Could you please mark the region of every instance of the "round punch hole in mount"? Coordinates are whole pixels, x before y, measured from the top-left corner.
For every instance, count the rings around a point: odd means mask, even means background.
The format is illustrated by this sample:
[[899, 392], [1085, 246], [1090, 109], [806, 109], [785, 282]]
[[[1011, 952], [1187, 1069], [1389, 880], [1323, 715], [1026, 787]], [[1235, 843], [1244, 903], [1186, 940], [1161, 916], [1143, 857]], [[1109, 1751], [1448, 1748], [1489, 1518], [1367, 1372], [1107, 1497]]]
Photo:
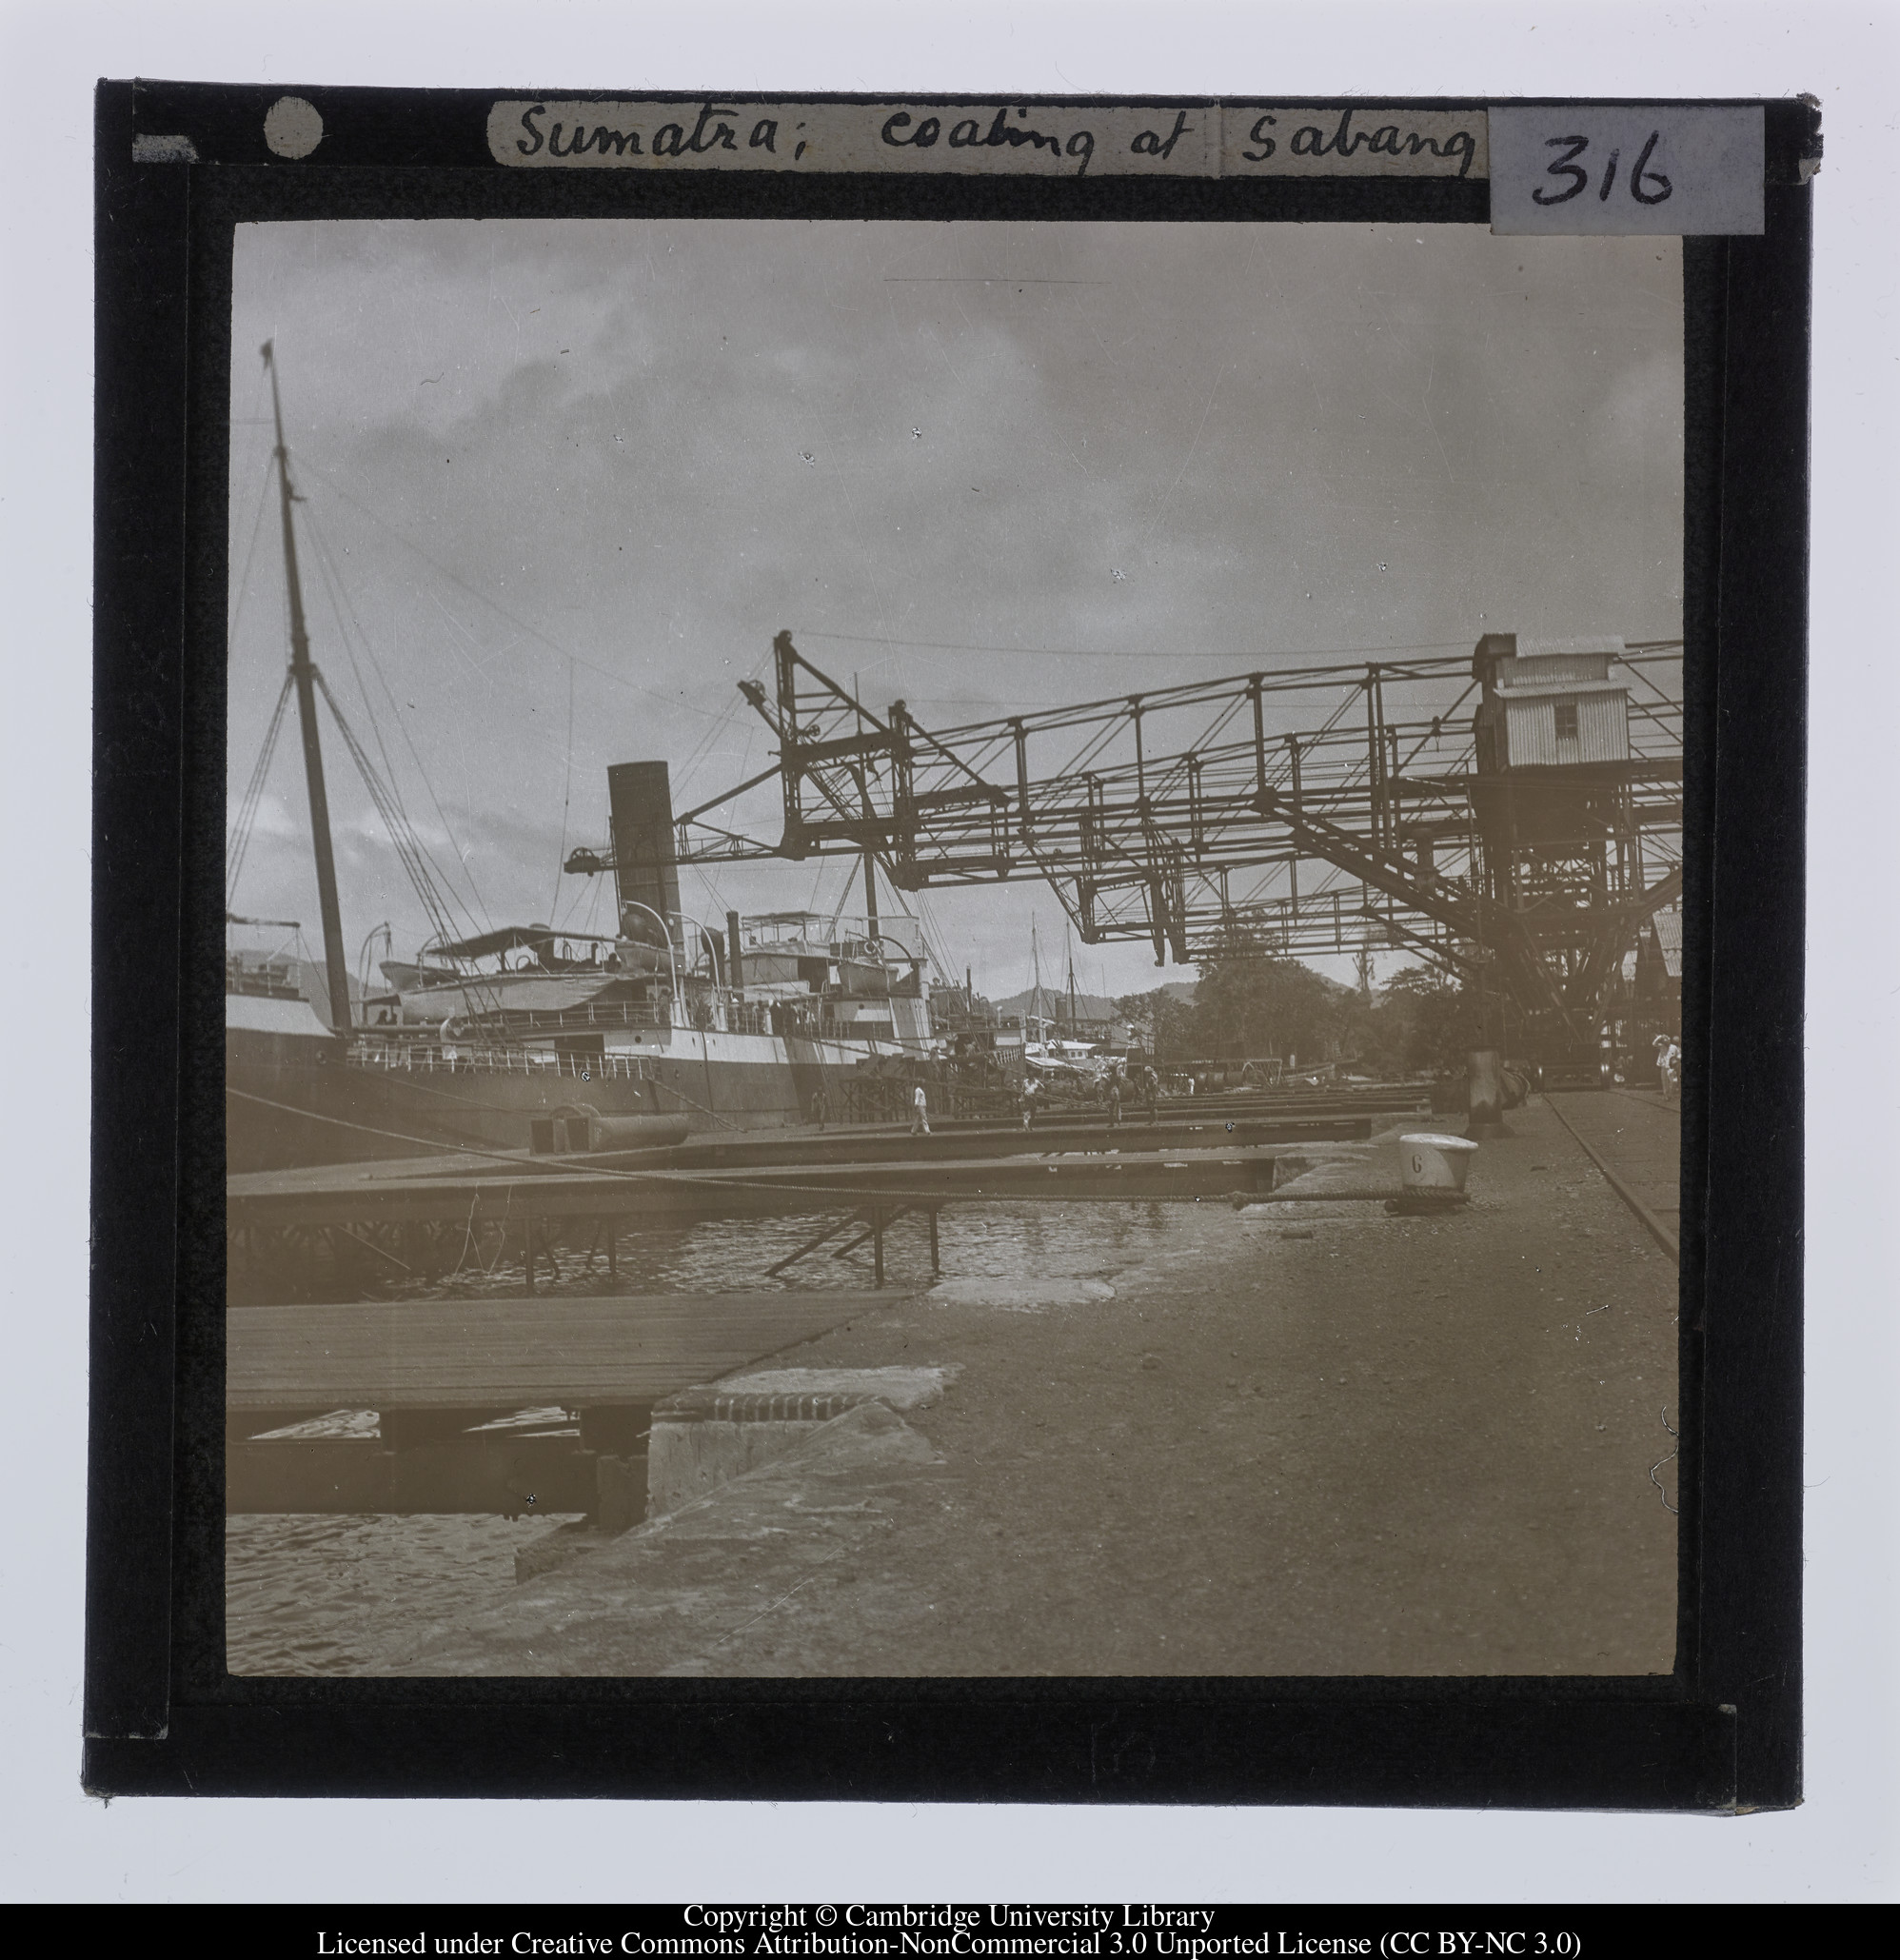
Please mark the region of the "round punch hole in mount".
[[324, 138], [323, 116], [312, 103], [300, 96], [287, 95], [278, 99], [266, 113], [264, 127], [265, 141], [274, 155], [289, 160], [299, 160], [314, 153]]

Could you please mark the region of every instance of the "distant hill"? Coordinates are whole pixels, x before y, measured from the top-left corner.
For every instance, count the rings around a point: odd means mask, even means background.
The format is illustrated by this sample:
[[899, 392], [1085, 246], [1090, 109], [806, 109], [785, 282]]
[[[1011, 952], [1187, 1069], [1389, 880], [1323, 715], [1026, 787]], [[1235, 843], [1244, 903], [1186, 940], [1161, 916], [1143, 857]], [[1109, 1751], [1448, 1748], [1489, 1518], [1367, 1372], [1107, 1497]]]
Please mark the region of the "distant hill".
[[1196, 998], [1197, 982], [1177, 980], [1164, 982], [1158, 987], [1132, 989], [1130, 994], [1142, 995], [1158, 992], [1184, 1005], [1191, 1005]]
[[[1077, 991], [1077, 1010], [1081, 1019], [1104, 1020], [1118, 1018], [1114, 999]], [[1019, 1015], [1027, 1011], [1034, 997], [1033, 990], [1027, 989], [993, 1004], [1004, 1015]], [[1185, 1004], [1192, 1004], [1196, 992], [1195, 981], [1170, 981], [1154, 990], [1144, 989], [1138, 991], [1159, 991]], [[1043, 1012], [1052, 1015], [1067, 1012], [1067, 994], [1046, 985], [1042, 990]]]
[[[1108, 1020], [1118, 1018], [1113, 999], [1084, 993], [1079, 990], [1075, 998], [1077, 1014], [1085, 1020]], [[1040, 1013], [1052, 1017], [1065, 1017], [1068, 1012], [1068, 995], [1046, 985], [1041, 991]], [[995, 1005], [1001, 1014], [1019, 1016], [1029, 1011], [1036, 997], [1034, 989], [1026, 989], [1018, 994], [996, 1001]]]

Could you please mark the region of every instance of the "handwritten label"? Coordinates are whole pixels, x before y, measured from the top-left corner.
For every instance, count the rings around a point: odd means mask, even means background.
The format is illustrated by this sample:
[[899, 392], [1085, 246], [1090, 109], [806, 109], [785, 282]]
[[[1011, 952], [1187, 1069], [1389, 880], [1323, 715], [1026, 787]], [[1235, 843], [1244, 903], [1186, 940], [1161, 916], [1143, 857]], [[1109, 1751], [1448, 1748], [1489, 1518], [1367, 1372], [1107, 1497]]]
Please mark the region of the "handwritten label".
[[1490, 110], [1492, 228], [1494, 233], [1631, 235], [1762, 234], [1764, 114], [1760, 106], [1738, 108], [1560, 105], [1549, 108], [1502, 108]]
[[773, 103], [733, 97], [677, 102], [549, 99], [495, 101], [486, 123], [490, 155], [506, 167], [830, 172], [1002, 173], [1063, 176], [1373, 176], [1484, 178], [1487, 168], [1487, 124], [1483, 110], [1412, 110], [1355, 103], [1318, 108], [1205, 103], [1079, 105], [1008, 101], [973, 105], [927, 101]]
[[1488, 171], [1488, 132], [1485, 113], [1479, 110], [1415, 110], [1355, 103], [1323, 109], [1223, 106], [1223, 174], [1235, 176], [1379, 176], [1484, 179]]

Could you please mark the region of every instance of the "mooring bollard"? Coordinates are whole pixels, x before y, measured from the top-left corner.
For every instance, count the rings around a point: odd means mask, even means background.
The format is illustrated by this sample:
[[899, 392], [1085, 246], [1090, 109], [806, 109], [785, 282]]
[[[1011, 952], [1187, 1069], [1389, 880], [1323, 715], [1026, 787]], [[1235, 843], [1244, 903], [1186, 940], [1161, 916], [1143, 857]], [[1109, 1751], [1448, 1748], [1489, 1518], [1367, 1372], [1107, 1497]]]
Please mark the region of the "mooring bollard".
[[1464, 1203], [1471, 1160], [1480, 1147], [1468, 1138], [1434, 1134], [1401, 1135], [1399, 1144], [1402, 1194], [1396, 1203], [1400, 1209], [1424, 1210], [1446, 1209]]

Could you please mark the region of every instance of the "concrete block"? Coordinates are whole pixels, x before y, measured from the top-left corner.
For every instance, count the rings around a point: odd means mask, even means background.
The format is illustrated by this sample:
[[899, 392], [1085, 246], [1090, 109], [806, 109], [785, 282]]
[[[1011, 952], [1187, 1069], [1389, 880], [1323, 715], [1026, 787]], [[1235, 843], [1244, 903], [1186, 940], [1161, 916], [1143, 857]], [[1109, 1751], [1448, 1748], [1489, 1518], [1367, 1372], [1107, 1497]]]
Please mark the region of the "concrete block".
[[869, 1403], [911, 1412], [938, 1401], [955, 1368], [797, 1369], [756, 1372], [683, 1392], [654, 1408], [646, 1457], [646, 1517], [661, 1518], [791, 1452], [825, 1423]]
[[859, 1369], [794, 1368], [754, 1371], [724, 1376], [706, 1392], [724, 1399], [784, 1396], [846, 1399], [839, 1410], [865, 1399], [878, 1399], [895, 1411], [903, 1412], [930, 1407], [940, 1400], [946, 1384], [961, 1371], [960, 1363], [943, 1366], [889, 1367]]
[[823, 1418], [739, 1422], [656, 1414], [647, 1460], [646, 1516], [662, 1517], [789, 1452], [822, 1425]]

